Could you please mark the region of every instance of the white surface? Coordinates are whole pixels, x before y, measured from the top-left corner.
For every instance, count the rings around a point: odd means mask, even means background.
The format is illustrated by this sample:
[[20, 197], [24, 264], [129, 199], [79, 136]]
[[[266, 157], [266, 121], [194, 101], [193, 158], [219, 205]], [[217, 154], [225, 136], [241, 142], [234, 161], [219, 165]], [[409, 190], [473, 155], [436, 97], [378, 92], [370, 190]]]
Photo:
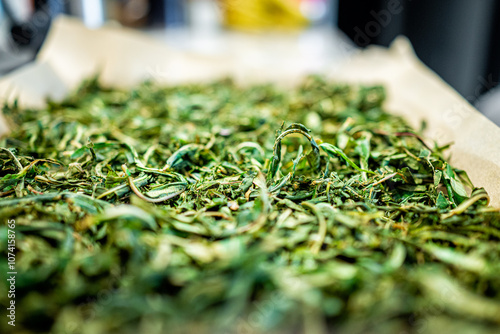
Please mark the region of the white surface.
[[105, 20], [103, 4], [101, 0], [81, 0], [82, 11], [84, 23], [87, 27], [92, 28], [97, 28], [103, 25]]
[[259, 69], [272, 67], [282, 69], [284, 73], [286, 68], [293, 68], [293, 72], [299, 71], [301, 73], [320, 72], [337, 64], [356, 52], [356, 48], [350, 40], [340, 32], [328, 28], [314, 27], [307, 30], [287, 33], [279, 32], [261, 34], [257, 33], [245, 33], [236, 31], [191, 29], [187, 28], [145, 30], [146, 33], [176, 50], [214, 57], [228, 57], [247, 66]]

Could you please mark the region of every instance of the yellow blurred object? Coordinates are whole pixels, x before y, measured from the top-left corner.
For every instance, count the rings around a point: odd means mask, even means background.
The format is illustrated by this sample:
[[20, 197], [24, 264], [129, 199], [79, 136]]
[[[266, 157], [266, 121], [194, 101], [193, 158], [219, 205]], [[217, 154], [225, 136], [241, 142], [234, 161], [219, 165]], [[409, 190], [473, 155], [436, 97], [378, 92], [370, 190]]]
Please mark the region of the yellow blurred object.
[[308, 24], [308, 20], [303, 16], [299, 8], [300, 0], [220, 0], [221, 5], [224, 12], [224, 16], [225, 24], [230, 27], [244, 29], [249, 29], [290, 28], [299, 28]]

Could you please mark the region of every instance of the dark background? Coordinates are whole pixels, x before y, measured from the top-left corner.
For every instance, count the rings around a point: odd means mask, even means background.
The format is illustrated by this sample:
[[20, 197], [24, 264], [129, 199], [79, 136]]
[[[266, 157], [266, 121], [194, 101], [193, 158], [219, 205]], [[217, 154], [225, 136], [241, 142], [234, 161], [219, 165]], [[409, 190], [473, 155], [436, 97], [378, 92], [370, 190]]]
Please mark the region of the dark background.
[[[388, 46], [395, 37], [402, 34], [408, 37], [412, 43], [419, 58], [472, 103], [483, 93], [496, 85], [500, 71], [500, 59], [498, 42], [500, 34], [500, 1], [484, 0], [477, 1], [461, 0], [339, 0], [338, 27], [361, 47], [365, 47], [367, 43]], [[397, 14], [391, 14], [389, 7], [399, 3]], [[375, 34], [378, 25], [380, 32]], [[389, 13], [388, 19], [383, 14]], [[363, 32], [367, 38], [363, 39]]]

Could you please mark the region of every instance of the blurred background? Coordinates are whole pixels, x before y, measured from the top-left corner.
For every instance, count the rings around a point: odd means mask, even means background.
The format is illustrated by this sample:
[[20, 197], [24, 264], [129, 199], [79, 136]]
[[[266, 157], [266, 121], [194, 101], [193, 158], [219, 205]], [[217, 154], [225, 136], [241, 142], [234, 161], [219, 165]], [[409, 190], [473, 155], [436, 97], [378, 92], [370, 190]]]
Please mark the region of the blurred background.
[[[500, 47], [497, 42], [500, 36], [500, 2], [493, 0], [471, 1], [467, 0], [112, 0], [0, 0], [0, 76], [34, 59], [43, 42], [52, 21], [57, 15], [64, 14], [80, 17], [89, 28], [97, 28], [105, 24], [118, 24], [140, 30], [177, 48], [205, 54], [214, 54], [227, 51], [227, 40], [242, 34], [257, 36], [266, 35], [266, 48], [278, 47], [299, 50], [300, 60], [310, 71], [324, 62], [340, 61], [356, 50], [374, 44], [388, 46], [397, 35], [405, 35], [410, 39], [419, 58], [494, 122], [500, 125], [500, 90], [497, 86], [500, 74]], [[266, 57], [266, 50], [254, 50], [256, 59]]]

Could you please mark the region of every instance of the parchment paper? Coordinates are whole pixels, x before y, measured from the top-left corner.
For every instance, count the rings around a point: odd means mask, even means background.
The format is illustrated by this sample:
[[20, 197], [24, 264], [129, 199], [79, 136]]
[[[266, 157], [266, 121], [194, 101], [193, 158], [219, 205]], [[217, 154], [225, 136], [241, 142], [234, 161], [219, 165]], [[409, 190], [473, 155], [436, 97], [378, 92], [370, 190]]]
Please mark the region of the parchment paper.
[[[150, 79], [169, 84], [216, 79], [225, 76], [233, 76], [240, 84], [268, 81], [287, 86], [295, 84], [305, 73], [303, 68], [296, 68], [286, 61], [292, 54], [270, 55], [276, 58], [271, 67], [268, 62], [249, 64], [248, 59], [231, 56], [202, 56], [173, 49], [140, 33], [118, 27], [107, 27], [96, 30], [88, 30], [78, 20], [61, 17], [54, 22], [48, 37], [35, 63], [21, 69], [0, 80], [0, 102], [11, 101], [17, 97], [22, 106], [43, 107], [45, 96], [61, 99], [84, 78], [99, 73], [104, 84], [126, 88], [132, 86], [145, 79]], [[413, 126], [418, 127], [423, 119], [429, 126], [425, 137], [441, 144], [455, 142], [449, 151], [454, 166], [466, 170], [475, 186], [484, 187], [491, 196], [491, 204], [500, 208], [500, 128], [485, 118], [457, 93], [417, 59], [409, 42], [403, 38], [398, 38], [389, 49], [374, 47], [349, 56], [342, 64], [333, 63], [320, 67], [321, 71], [335, 80], [357, 83], [383, 83], [388, 90], [387, 108], [392, 112], [405, 116]], [[5, 134], [7, 127], [0, 119], [0, 134]]]

